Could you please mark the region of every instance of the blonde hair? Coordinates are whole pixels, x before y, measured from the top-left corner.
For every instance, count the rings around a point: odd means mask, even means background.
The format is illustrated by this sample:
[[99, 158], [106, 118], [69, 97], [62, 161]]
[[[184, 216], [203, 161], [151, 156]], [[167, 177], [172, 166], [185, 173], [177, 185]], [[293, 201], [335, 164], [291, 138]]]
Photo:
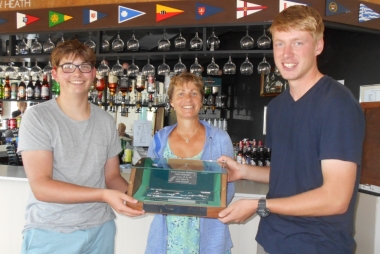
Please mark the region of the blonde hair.
[[318, 12], [314, 9], [310, 7], [301, 5], [295, 5], [285, 9], [276, 16], [269, 30], [272, 34], [276, 31], [286, 32], [290, 30], [290, 29], [294, 29], [302, 31], [306, 31], [310, 33], [314, 39], [316, 41], [323, 38], [324, 24], [322, 18]]
[[202, 79], [202, 77], [200, 77], [194, 74], [187, 72], [186, 72], [172, 78], [167, 92], [169, 99], [169, 101], [171, 101], [173, 96], [174, 90], [174, 89], [176, 86], [180, 86], [187, 83], [191, 82], [198, 88], [200, 93], [203, 99], [204, 93], [204, 83]]

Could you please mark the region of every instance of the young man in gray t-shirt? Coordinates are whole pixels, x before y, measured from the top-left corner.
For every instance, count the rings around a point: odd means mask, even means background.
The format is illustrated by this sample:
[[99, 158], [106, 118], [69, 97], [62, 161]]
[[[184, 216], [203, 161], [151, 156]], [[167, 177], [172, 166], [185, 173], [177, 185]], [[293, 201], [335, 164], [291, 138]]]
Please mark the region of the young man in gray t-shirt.
[[118, 155], [121, 149], [117, 131], [113, 118], [97, 106], [90, 104], [87, 100], [87, 93], [94, 80], [96, 72], [95, 67], [96, 59], [93, 51], [76, 40], [70, 40], [57, 47], [50, 56], [54, 67], [52, 74], [55, 80], [60, 83], [60, 97], [32, 107], [25, 113], [19, 132], [19, 144], [18, 151], [22, 154], [24, 166], [32, 191], [26, 209], [26, 224], [23, 232], [24, 236], [22, 253], [55, 253], [56, 249], [64, 253], [114, 253], [115, 225], [114, 221], [115, 215], [112, 208], [119, 213], [129, 216], [138, 216], [144, 213], [127, 207], [124, 202], [138, 202], [125, 194], [129, 184], [120, 176]]

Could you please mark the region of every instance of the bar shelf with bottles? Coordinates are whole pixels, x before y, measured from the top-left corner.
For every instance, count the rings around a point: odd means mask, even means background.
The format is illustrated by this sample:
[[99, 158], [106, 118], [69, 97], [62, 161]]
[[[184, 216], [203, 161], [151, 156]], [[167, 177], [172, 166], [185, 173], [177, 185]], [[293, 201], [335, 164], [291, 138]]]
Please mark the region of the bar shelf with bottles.
[[265, 146], [261, 140], [257, 142], [255, 139], [251, 140], [247, 139], [243, 139], [237, 143], [234, 143], [234, 156], [236, 161], [241, 164], [245, 164], [257, 166], [270, 166], [271, 158], [271, 149]]

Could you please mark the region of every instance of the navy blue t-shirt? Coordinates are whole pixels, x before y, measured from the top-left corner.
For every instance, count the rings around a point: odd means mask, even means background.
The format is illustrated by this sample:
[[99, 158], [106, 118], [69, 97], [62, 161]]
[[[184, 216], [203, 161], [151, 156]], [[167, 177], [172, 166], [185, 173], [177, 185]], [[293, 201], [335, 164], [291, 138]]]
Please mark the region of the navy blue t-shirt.
[[271, 166], [268, 199], [292, 196], [320, 187], [323, 183], [323, 177], [321, 167], [321, 160], [332, 159], [355, 162], [358, 166], [356, 183], [354, 193], [347, 212], [341, 215], [312, 217], [288, 216], [273, 214], [261, 219], [256, 239], [270, 254], [285, 253], [306, 253], [310, 254], [331, 253], [353, 253], [355, 242], [353, 238], [353, 218], [359, 180], [362, 151], [365, 129], [365, 121], [363, 112], [359, 104], [347, 87], [324, 75], [308, 92], [295, 102], [287, 89], [268, 104], [267, 135], [266, 145], [272, 148]]

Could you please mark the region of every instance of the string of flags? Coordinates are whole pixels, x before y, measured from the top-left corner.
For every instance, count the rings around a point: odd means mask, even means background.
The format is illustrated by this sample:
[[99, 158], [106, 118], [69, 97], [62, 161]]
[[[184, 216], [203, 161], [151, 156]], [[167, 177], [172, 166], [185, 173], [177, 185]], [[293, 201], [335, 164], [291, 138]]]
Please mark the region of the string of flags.
[[[242, 19], [247, 16], [266, 10], [268, 6], [261, 5], [246, 1], [240, 0], [236, 0], [236, 19]], [[196, 2], [195, 7], [195, 20], [200, 20], [225, 11], [223, 8], [206, 4], [200, 2]], [[156, 4], [155, 17], [156, 15], [156, 22], [160, 22], [167, 19], [175, 17], [184, 13], [185, 11], [180, 9], [158, 4]], [[122, 6], [118, 6], [118, 23], [125, 22], [137, 18], [146, 14], [145, 12]], [[330, 16], [334, 15], [350, 13], [350, 10], [339, 2], [334, 0], [326, 0], [325, 16]], [[358, 20], [359, 23], [368, 21], [380, 18], [380, 14], [375, 11], [361, 2], [359, 5]], [[86, 8], [84, 7], [82, 20], [84, 25], [86, 25], [104, 18], [109, 14]], [[19, 29], [39, 21], [41, 17], [36, 17], [25, 13], [17, 12], [16, 15], [16, 27]], [[75, 19], [75, 17], [65, 14], [53, 11], [49, 11], [49, 27], [53, 27], [70, 20]], [[290, 6], [299, 5], [310, 5], [301, 1], [279, 0], [279, 13]], [[5, 19], [0, 16], [0, 25], [6, 24], [9, 20]]]

